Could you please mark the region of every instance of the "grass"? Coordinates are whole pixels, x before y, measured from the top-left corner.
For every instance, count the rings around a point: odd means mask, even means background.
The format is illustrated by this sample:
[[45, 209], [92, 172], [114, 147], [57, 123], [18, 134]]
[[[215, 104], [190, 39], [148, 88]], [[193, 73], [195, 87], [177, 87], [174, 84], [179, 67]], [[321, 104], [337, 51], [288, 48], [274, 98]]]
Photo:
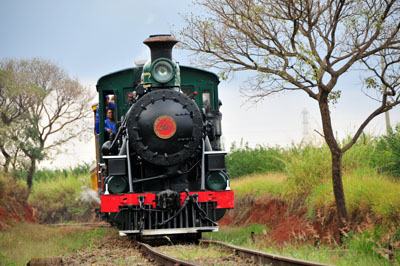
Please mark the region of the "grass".
[[[400, 218], [400, 183], [397, 178], [381, 172], [363, 161], [349, 163], [355, 158], [367, 158], [366, 147], [357, 148], [347, 159], [347, 167], [344, 172], [343, 178], [347, 207], [354, 223], [364, 222], [364, 231], [352, 231], [342, 245], [334, 244], [327, 245], [320, 244], [315, 246], [301, 239], [295, 239], [293, 243], [284, 245], [276, 245], [269, 239], [267, 227], [257, 224], [249, 224], [237, 227], [221, 227], [220, 232], [204, 234], [209, 238], [229, 242], [235, 245], [262, 250], [270, 253], [312, 261], [338, 265], [392, 265], [392, 263], [400, 263], [400, 232], [398, 225]], [[259, 199], [269, 195], [279, 195], [283, 199], [289, 201], [297, 200], [305, 203], [304, 205], [311, 213], [311, 220], [317, 211], [326, 217], [330, 216], [335, 208], [331, 178], [321, 179], [306, 190], [305, 197], [299, 198], [297, 193], [286, 193], [292, 189], [302, 187], [305, 183], [293, 183], [290, 176], [283, 173], [265, 173], [245, 176], [231, 180], [231, 186], [235, 191], [236, 196], [247, 198]], [[252, 241], [251, 232], [255, 233], [256, 242]], [[236, 206], [244, 210], [249, 206]], [[388, 254], [394, 255], [391, 262]], [[307, 153], [317, 153], [316, 149]], [[388, 242], [393, 247], [389, 250]]]
[[191, 245], [177, 245], [172, 247], [170, 246], [164, 249], [161, 246], [161, 252], [180, 259], [187, 260], [200, 259], [217, 258], [226, 256], [230, 255], [226, 251], [220, 248], [212, 247], [212, 248], [200, 246], [198, 245], [193, 244]]
[[26, 265], [31, 258], [38, 257], [48, 257], [59, 256], [80, 248], [88, 246], [95, 248], [94, 240], [99, 237], [106, 234], [115, 232], [105, 228], [94, 229], [69, 228], [51, 227], [42, 225], [25, 223], [20, 223], [5, 231], [0, 232], [0, 265]]
[[330, 179], [331, 166], [330, 159], [330, 151], [326, 145], [316, 145], [314, 146], [309, 144], [307, 145], [301, 145], [290, 147], [286, 163], [285, 174], [287, 175], [286, 186], [288, 192], [297, 195], [301, 195], [310, 191], [314, 186], [322, 181]]
[[[345, 192], [347, 207], [351, 215], [364, 218], [369, 215], [373, 217], [382, 224], [389, 225], [396, 225], [400, 220], [400, 182], [385, 174], [381, 174], [372, 168], [361, 168], [344, 174], [343, 180]], [[313, 213], [320, 211], [323, 215], [328, 216], [335, 207], [334, 199], [331, 180], [322, 180], [311, 188], [309, 193], [305, 197], [299, 199], [297, 194], [287, 193], [291, 190], [286, 187], [294, 185], [288, 176], [281, 173], [268, 173], [251, 175], [231, 180], [231, 188], [234, 190], [237, 197], [243, 197], [250, 196], [254, 199], [266, 196], [280, 196], [286, 201], [291, 202], [301, 200], [305, 202], [305, 206]]]
[[395, 128], [391, 130], [387, 136], [383, 136], [378, 140], [377, 147], [378, 152], [376, 154], [373, 159], [374, 164], [381, 172], [388, 173], [400, 179], [400, 124], [397, 124]]
[[262, 234], [266, 234], [270, 229], [264, 225], [260, 224], [252, 224], [247, 226], [240, 226], [230, 227], [226, 226], [224, 227], [220, 227], [220, 231], [217, 233], [205, 233], [203, 234], [205, 238], [226, 242], [234, 245], [243, 246], [250, 245], [252, 242], [251, 237], [251, 232], [257, 235]]
[[[255, 174], [276, 173], [283, 173], [288, 176], [287, 188], [290, 193], [301, 195], [309, 193], [314, 186], [331, 179], [331, 154], [327, 145], [322, 141], [316, 141], [308, 143], [293, 144], [289, 148], [257, 146], [252, 148], [242, 141], [240, 145], [233, 144], [230, 153], [226, 158], [227, 170], [232, 179]], [[380, 173], [390, 175], [397, 179], [400, 179], [400, 124], [387, 136], [382, 136], [378, 137], [366, 134], [361, 135], [356, 144], [344, 154], [342, 164], [344, 173], [349, 172], [361, 168], [369, 168], [378, 170]], [[350, 141], [350, 136], [341, 141], [340, 145], [343, 146]]]
[[[322, 142], [301, 143], [285, 149], [262, 147], [251, 148], [247, 145], [233, 146], [230, 154], [227, 158], [227, 165], [228, 173], [234, 177], [231, 181], [231, 187], [237, 196], [243, 196], [250, 195], [254, 198], [261, 197], [266, 194], [280, 197], [290, 202], [305, 202], [310, 218], [317, 213], [328, 215], [333, 213], [335, 208], [331, 177], [331, 156], [330, 151], [326, 144]], [[400, 124], [387, 136], [376, 137], [371, 135], [363, 134], [355, 145], [343, 155], [343, 180], [347, 207], [352, 217], [363, 218], [369, 215], [374, 217], [379, 224], [400, 224], [400, 177], [396, 174], [400, 166]], [[349, 137], [341, 142], [341, 146], [349, 142]], [[270, 167], [272, 163], [277, 163], [276, 168]]]
[[[238, 147], [234, 142], [229, 153], [226, 158], [227, 170], [231, 177], [232, 178], [256, 173], [273, 172], [283, 171], [285, 167], [284, 160], [284, 153], [282, 148], [276, 147], [266, 147], [259, 145], [253, 149], [249, 147], [247, 143], [243, 144], [243, 141]], [[245, 165], [247, 167], [242, 167]]]
[[[221, 227], [219, 233], [205, 233], [204, 237], [215, 240], [227, 242], [239, 246], [260, 250], [265, 252], [293, 258], [316, 262], [338, 265], [392, 265], [392, 263], [379, 252], [379, 245], [377, 242], [381, 234], [377, 233], [372, 237], [373, 233], [366, 232], [362, 234], [356, 234], [349, 237], [342, 247], [335, 245], [321, 245], [315, 246], [307, 243], [301, 242], [283, 246], [277, 245], [268, 241], [266, 236], [269, 229], [263, 225], [257, 224], [250, 224], [252, 225], [237, 227]], [[251, 232], [255, 232], [255, 241], [253, 242], [250, 236]]]
[[236, 196], [243, 196], [247, 195], [260, 196], [266, 193], [272, 194], [276, 195], [282, 193], [282, 184], [286, 176], [282, 173], [272, 173], [268, 174], [256, 174], [239, 178], [232, 181], [231, 186], [232, 190], [234, 190]]
[[[90, 167], [94, 162], [90, 163], [86, 162], [81, 163], [83, 164], [76, 165], [76, 166], [63, 169], [50, 169], [46, 168], [37, 170], [34, 175], [33, 177], [33, 181], [34, 185], [37, 181], [44, 181], [53, 179], [55, 177], [61, 176], [66, 177], [71, 174], [74, 175], [78, 175], [89, 174], [90, 168]], [[25, 180], [27, 175], [27, 174], [26, 170], [18, 169], [19, 170], [14, 170], [13, 169], [12, 174], [15, 179]]]
[[84, 218], [90, 215], [91, 205], [79, 200], [80, 193], [85, 189], [90, 187], [90, 181], [89, 174], [83, 174], [77, 175], [70, 172], [67, 176], [61, 175], [56, 176], [49, 180], [45, 179], [46, 180], [37, 181], [34, 185], [28, 201], [32, 206], [38, 210], [38, 215], [41, 222], [50, 223], [72, 220], [73, 219]]
[[8, 204], [10, 201], [15, 200], [20, 200], [26, 198], [26, 197], [28, 193], [28, 189], [26, 183], [20, 180], [15, 180], [11, 177], [8, 175], [3, 174], [5, 173], [0, 173], [0, 205]]
[[[369, 214], [372, 215], [385, 224], [397, 224], [400, 220], [400, 183], [385, 175], [379, 174], [376, 170], [369, 168], [360, 168], [349, 173], [345, 174], [343, 180], [347, 205], [349, 212], [359, 216], [361, 215], [365, 216]], [[334, 199], [331, 181], [317, 185], [313, 190], [308, 199], [308, 208], [313, 210], [324, 209], [330, 206], [333, 208], [334, 204]]]

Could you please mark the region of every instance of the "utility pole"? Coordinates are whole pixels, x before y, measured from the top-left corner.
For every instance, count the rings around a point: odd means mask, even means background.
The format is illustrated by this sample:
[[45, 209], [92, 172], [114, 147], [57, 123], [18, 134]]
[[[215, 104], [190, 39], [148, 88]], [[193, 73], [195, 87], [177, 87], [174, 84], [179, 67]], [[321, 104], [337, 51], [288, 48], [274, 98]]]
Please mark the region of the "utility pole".
[[389, 135], [389, 133], [391, 130], [390, 120], [389, 115], [389, 111], [386, 111], [385, 114], [386, 130], [386, 134]]
[[303, 140], [306, 144], [307, 143], [311, 140], [310, 136], [309, 121], [309, 114], [306, 108], [303, 108], [302, 112], [302, 116], [303, 132]]

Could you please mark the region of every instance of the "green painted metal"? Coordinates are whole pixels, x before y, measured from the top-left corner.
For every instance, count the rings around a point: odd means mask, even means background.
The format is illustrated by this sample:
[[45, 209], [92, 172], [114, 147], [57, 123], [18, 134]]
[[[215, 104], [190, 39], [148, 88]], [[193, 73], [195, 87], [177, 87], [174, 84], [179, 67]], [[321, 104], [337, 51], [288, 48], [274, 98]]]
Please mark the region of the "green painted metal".
[[[97, 88], [99, 100], [99, 109], [100, 129], [103, 129], [104, 128], [105, 112], [105, 96], [110, 94], [114, 95], [115, 109], [114, 114], [117, 122], [121, 121], [122, 117], [126, 114], [130, 107], [129, 102], [129, 96], [142, 81], [142, 72], [146, 72], [147, 70], [143, 71], [143, 66], [137, 66], [139, 67], [130, 68], [111, 73], [100, 78], [97, 83]], [[178, 70], [180, 70], [181, 91], [187, 95], [192, 95], [197, 105], [201, 108], [203, 107], [203, 94], [209, 91], [210, 93], [210, 104], [211, 110], [218, 110], [218, 89], [219, 79], [217, 75], [211, 72], [192, 67], [184, 66], [178, 66]], [[99, 150], [105, 141], [104, 131], [100, 130], [99, 138]], [[98, 154], [101, 154], [100, 149]], [[146, 68], [150, 66], [145, 66]]]
[[[146, 63], [143, 67], [143, 74], [141, 80], [142, 85], [145, 87], [157, 87], [162, 85], [167, 86], [174, 86], [179, 87], [180, 83], [180, 68], [178, 64], [166, 58], [160, 58], [154, 61], [155, 62], [147, 61]], [[171, 65], [173, 73], [173, 77], [168, 82], [160, 83], [159, 83], [155, 77], [154, 69], [155, 65], [160, 62], [166, 62]]]

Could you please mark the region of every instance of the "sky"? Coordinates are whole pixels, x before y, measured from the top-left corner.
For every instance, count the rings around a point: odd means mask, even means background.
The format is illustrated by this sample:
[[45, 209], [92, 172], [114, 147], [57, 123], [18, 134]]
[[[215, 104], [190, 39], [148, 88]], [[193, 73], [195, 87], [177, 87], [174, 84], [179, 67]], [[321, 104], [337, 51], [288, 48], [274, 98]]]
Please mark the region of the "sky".
[[[149, 50], [142, 42], [151, 34], [163, 34], [178, 31], [185, 26], [182, 15], [199, 12], [197, 8], [188, 0], [155, 0], [151, 1], [129, 0], [34, 0], [0, 0], [0, 60], [4, 58], [13, 58], [17, 59], [39, 57], [50, 60], [66, 70], [71, 77], [78, 78], [82, 84], [89, 87], [94, 91], [98, 79], [102, 76], [115, 71], [134, 66], [135, 60], [148, 59], [150, 55]], [[302, 92], [289, 92], [268, 97], [256, 105], [249, 103], [240, 93], [239, 88], [250, 73], [238, 73], [232, 79], [220, 82], [219, 97], [223, 103], [221, 111], [223, 115], [222, 127], [224, 145], [228, 151], [232, 143], [248, 142], [250, 146], [260, 145], [285, 147], [302, 141], [306, 127], [307, 137], [319, 141], [323, 140], [314, 130], [322, 132], [322, 128], [317, 103]], [[342, 90], [342, 96], [331, 112], [335, 133], [340, 138], [353, 134], [360, 124], [378, 104], [363, 95], [360, 90], [360, 80], [356, 73], [339, 81], [338, 87]], [[42, 163], [41, 167], [53, 167], [62, 168], [95, 160], [94, 140], [82, 142], [73, 142], [64, 147], [64, 152]], [[385, 133], [385, 119], [383, 115], [374, 119], [365, 131], [377, 135]], [[172, 56], [182, 65], [188, 65], [196, 59], [185, 51], [175, 49]], [[400, 106], [390, 112], [391, 125], [400, 123]]]

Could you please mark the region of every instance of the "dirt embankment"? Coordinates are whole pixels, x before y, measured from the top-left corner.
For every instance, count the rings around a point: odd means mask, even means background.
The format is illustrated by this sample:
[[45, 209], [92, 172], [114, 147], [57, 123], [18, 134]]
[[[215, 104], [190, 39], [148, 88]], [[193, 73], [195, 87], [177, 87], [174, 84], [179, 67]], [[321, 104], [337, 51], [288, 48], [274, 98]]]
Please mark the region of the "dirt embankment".
[[17, 186], [13, 180], [7, 180], [10, 181], [6, 184], [7, 188], [2, 190], [2, 194], [0, 197], [0, 230], [8, 228], [12, 223], [17, 222], [35, 222], [37, 221], [35, 212], [33, 208], [28, 204], [26, 200], [27, 196], [27, 191]]
[[266, 234], [255, 237], [261, 237], [266, 241], [270, 241], [278, 244], [282, 244], [286, 242], [298, 241], [323, 242], [329, 242], [338, 240], [340, 235], [337, 229], [337, 221], [333, 215], [329, 217], [321, 217], [317, 215], [317, 218], [311, 219], [307, 216], [307, 210], [303, 207], [297, 204], [290, 204], [283, 200], [278, 198], [268, 197], [258, 199], [254, 199], [250, 197], [237, 197], [235, 200], [235, 209], [227, 212], [223, 219], [219, 221], [219, 225], [248, 225], [254, 223], [263, 224], [269, 227], [270, 231]]
[[0, 204], [0, 230], [8, 228], [10, 223], [27, 221], [30, 222], [36, 222], [35, 214], [32, 208], [26, 201], [18, 200], [10, 200], [5, 203]]

